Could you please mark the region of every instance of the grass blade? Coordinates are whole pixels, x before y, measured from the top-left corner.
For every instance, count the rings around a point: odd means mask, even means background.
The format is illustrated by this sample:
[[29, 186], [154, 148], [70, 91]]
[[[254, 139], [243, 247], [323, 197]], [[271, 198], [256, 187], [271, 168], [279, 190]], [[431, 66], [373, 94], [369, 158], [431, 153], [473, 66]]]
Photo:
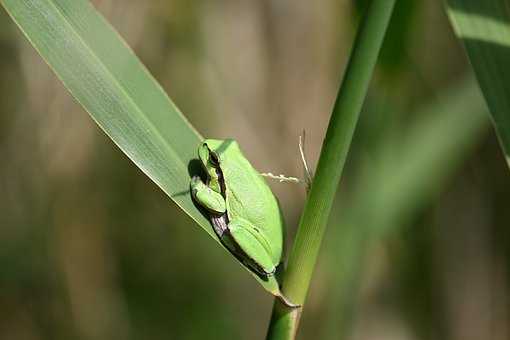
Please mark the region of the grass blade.
[[211, 233], [207, 220], [196, 211], [189, 196], [178, 194], [189, 189], [188, 161], [195, 157], [195, 149], [201, 139], [200, 135], [195, 131], [131, 51], [111, 27], [86, 0], [29, 0], [25, 1], [11, 0], [2, 0], [2, 4], [29, 40], [62, 81], [71, 93], [112, 140], [168, 195], [201, 226]]
[[[287, 270], [284, 274], [283, 285], [284, 294], [293, 302], [300, 305], [304, 304], [312, 276], [322, 239], [340, 179], [352, 138], [377, 59], [395, 4], [395, 0], [374, 0], [370, 4], [363, 17], [356, 37], [344, 78], [337, 97], [321, 152], [317, 169], [304, 209], [291, 253]], [[275, 304], [267, 339], [291, 339], [295, 338], [302, 308], [290, 310], [285, 309], [279, 302]]]
[[[31, 43], [59, 77], [69, 91], [120, 149], [186, 213], [211, 236], [219, 242], [208, 221], [194, 205], [189, 194], [189, 170], [194, 165], [189, 161], [196, 158], [196, 149], [202, 138], [187, 121], [163, 90], [118, 34], [103, 18], [87, 0], [0, 0], [0, 2]], [[274, 294], [279, 295], [278, 284], [274, 278], [264, 281], [253, 275], [266, 289]]]
[[505, 153], [507, 162], [510, 167], [510, 3], [505, 0], [448, 0], [447, 11], [456, 33], [463, 42], [481, 89], [487, 102], [500, 142]]

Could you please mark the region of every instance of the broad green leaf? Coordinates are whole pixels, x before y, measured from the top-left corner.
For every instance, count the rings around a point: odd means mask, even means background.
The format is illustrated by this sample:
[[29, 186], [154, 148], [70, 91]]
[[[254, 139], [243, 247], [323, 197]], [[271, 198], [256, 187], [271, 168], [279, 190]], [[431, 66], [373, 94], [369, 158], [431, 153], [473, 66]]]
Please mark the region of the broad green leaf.
[[[188, 122], [159, 85], [114, 29], [105, 20], [87, 0], [0, 0], [0, 2], [28, 39], [61, 80], [69, 91], [120, 149], [186, 213], [211, 236], [218, 241], [209, 223], [194, 205], [189, 194], [190, 171], [197, 171], [191, 160], [196, 159], [196, 149], [202, 137]], [[274, 278], [264, 281], [253, 275], [272, 294], [279, 295], [278, 284]]]
[[448, 13], [456, 34], [463, 42], [480, 86], [488, 104], [499, 139], [506, 156], [507, 162], [510, 167], [510, 3], [506, 0], [448, 0]]

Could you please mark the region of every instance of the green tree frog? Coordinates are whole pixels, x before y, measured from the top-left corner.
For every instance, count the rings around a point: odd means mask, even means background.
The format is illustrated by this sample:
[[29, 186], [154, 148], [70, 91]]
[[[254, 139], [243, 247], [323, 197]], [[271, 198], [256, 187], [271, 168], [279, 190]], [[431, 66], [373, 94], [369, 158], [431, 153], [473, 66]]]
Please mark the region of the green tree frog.
[[284, 223], [281, 211], [277, 200], [263, 178], [252, 166], [242, 153], [237, 142], [230, 139], [223, 140], [205, 139], [198, 148], [198, 156], [207, 174], [207, 178], [205, 182], [198, 176], [192, 178], [190, 186], [192, 197], [197, 203], [208, 211], [211, 222], [216, 233], [221, 241], [237, 258], [258, 275], [266, 278], [275, 274], [276, 270], [282, 259], [284, 236]]

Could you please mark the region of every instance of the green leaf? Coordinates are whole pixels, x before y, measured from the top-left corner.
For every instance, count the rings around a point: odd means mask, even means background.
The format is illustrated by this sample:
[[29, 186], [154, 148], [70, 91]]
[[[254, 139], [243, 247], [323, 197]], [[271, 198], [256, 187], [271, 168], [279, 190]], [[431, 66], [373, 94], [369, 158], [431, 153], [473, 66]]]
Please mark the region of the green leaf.
[[[0, 0], [0, 2], [28, 39], [61, 80], [69, 91], [120, 149], [182, 209], [210, 235], [219, 242], [209, 222], [194, 205], [189, 194], [190, 171], [197, 171], [192, 160], [196, 158], [196, 149], [202, 139], [199, 133], [192, 127], [155, 80], [118, 34], [87, 0]], [[280, 295], [277, 281], [274, 277], [265, 282], [253, 275], [273, 295]]]
[[463, 42], [480, 86], [489, 107], [499, 139], [506, 156], [507, 162], [510, 167], [510, 4], [505, 0], [449, 0], [447, 10], [451, 21], [457, 35]]

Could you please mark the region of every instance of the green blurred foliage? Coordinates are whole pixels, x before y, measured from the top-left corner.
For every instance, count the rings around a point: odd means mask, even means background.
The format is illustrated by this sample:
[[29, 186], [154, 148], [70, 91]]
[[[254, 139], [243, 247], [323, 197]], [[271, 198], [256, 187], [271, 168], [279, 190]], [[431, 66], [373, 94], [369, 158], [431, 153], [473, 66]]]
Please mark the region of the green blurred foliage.
[[[301, 338], [398, 339], [507, 339], [510, 310], [508, 206], [510, 178], [493, 132], [487, 128], [486, 110], [480, 100], [462, 51], [454, 38], [440, 3], [400, 0], [356, 135], [303, 319]], [[264, 336], [271, 310], [271, 297], [183, 213], [110, 142], [72, 99], [2, 10], [0, 16], [0, 269], [0, 339], [259, 339]], [[302, 173], [296, 139], [304, 127], [307, 133], [307, 157], [314, 166], [355, 27], [357, 8], [350, 2], [336, 2], [165, 1], [103, 0], [94, 3], [119, 31], [190, 120], [205, 137], [236, 137], [257, 169], [295, 176]], [[304, 189], [298, 185], [271, 183], [281, 201], [292, 239], [303, 203]]]

